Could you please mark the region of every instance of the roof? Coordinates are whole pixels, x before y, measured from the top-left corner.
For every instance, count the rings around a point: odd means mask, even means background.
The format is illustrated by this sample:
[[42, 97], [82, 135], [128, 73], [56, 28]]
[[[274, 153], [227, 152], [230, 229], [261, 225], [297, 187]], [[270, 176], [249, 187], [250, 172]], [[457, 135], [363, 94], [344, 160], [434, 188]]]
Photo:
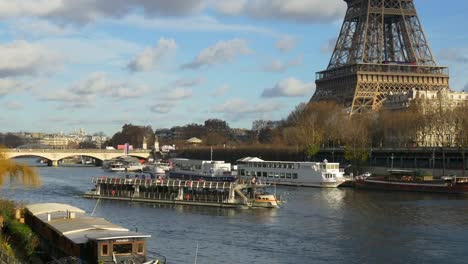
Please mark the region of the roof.
[[[125, 238], [145, 238], [151, 236], [143, 234], [129, 231], [128, 229], [112, 223], [102, 218], [94, 217], [87, 214], [82, 209], [65, 204], [43, 203], [45, 204], [39, 204], [29, 205], [25, 208], [36, 217], [48, 225], [52, 229], [75, 243], [80, 244], [85, 243], [89, 240], [103, 240]], [[75, 213], [73, 217], [68, 216], [67, 210]], [[50, 221], [48, 221], [48, 214], [50, 214]]]
[[202, 140], [198, 138], [194, 137], [193, 137], [189, 139], [185, 142], [192, 143], [202, 143]]
[[245, 157], [236, 161], [241, 162], [262, 162], [265, 161], [261, 159], [256, 157]]
[[67, 204], [53, 203], [43, 203], [41, 204], [34, 204], [26, 206], [29, 212], [36, 216], [36, 215], [48, 213], [61, 212], [68, 212], [66, 211], [81, 213], [85, 213], [85, 211], [81, 210], [82, 209]]

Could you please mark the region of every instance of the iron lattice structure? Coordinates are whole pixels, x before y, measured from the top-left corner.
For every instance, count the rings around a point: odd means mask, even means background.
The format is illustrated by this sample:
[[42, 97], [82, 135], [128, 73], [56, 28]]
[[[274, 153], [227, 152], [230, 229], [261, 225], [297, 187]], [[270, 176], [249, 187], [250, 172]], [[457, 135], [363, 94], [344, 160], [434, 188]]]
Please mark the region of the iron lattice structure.
[[449, 81], [448, 68], [437, 66], [420, 23], [413, 0], [344, 0], [348, 6], [345, 18], [332, 56], [327, 70], [317, 73], [316, 79], [317, 89], [311, 101], [337, 101], [351, 107], [351, 114], [379, 110], [388, 94], [405, 92], [413, 89], [427, 91], [437, 91], [449, 89]]

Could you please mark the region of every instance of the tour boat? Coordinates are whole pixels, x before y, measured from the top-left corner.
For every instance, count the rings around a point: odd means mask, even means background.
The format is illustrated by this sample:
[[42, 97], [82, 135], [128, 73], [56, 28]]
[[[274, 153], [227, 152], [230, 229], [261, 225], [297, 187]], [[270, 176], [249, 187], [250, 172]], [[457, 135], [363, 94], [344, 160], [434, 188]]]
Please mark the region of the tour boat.
[[274, 195], [265, 193], [266, 194], [260, 194], [256, 195], [255, 199], [253, 203], [253, 206], [257, 207], [274, 208], [278, 208], [280, 203], [279, 199]]
[[[82, 210], [78, 208], [67, 204], [53, 203], [43, 203], [41, 204], [34, 204], [26, 206], [25, 219], [25, 223], [30, 226], [33, 231], [37, 233], [40, 239], [41, 248], [57, 263], [133, 263], [137, 264], [158, 263], [166, 263], [165, 257], [147, 251], [145, 247], [146, 239], [152, 236], [131, 231], [125, 228], [114, 224], [102, 218], [98, 218], [87, 214]], [[150, 257], [151, 254], [155, 255]]]
[[146, 166], [139, 163], [135, 163], [119, 161], [112, 161], [108, 163], [107, 163], [105, 167], [103, 168], [107, 171], [114, 172], [142, 172], [145, 167]]
[[210, 181], [231, 182], [236, 180], [236, 177], [232, 173], [231, 168], [231, 164], [223, 161], [217, 161], [197, 160], [176, 158], [174, 159], [170, 159], [171, 169], [167, 171], [167, 176], [173, 179]]
[[258, 181], [270, 184], [297, 186], [317, 187], [326, 188], [332, 188], [337, 187], [346, 182], [344, 175], [344, 171], [339, 168], [339, 163], [331, 163], [326, 160], [322, 162], [301, 162], [279, 161], [265, 161], [259, 158], [247, 157], [242, 159], [238, 160], [238, 175], [242, 178], [252, 179], [254, 178]]
[[278, 208], [280, 203], [280, 197], [263, 191], [269, 185], [250, 180], [222, 181], [186, 180], [166, 178], [166, 179], [159, 178], [143, 177], [141, 173], [139, 177], [115, 178], [101, 177], [93, 178], [94, 188], [84, 194], [84, 198], [89, 198], [152, 203], [175, 205], [187, 205], [206, 206], [228, 208]]

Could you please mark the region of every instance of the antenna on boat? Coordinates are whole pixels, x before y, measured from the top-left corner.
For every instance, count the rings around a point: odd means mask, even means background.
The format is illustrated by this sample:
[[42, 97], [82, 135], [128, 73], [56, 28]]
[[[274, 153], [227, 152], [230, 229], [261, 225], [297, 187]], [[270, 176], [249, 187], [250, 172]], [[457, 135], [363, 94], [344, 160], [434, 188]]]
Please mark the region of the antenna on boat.
[[196, 252], [194, 264], [197, 264], [197, 260], [199, 245], [198, 241], [197, 243]]
[[95, 205], [91, 214], [91, 216], [94, 216], [96, 210], [99, 202], [100, 201], [100, 197], [99, 197]]

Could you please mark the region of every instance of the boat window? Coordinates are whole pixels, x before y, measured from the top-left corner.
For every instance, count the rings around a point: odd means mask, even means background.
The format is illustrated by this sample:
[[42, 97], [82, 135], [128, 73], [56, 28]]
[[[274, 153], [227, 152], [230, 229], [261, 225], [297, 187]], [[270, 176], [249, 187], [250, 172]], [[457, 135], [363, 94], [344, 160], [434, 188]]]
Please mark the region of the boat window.
[[120, 254], [124, 255], [125, 254], [131, 254], [132, 252], [132, 243], [124, 243], [120, 244], [113, 244], [113, 251], [116, 255]]
[[262, 165], [263, 168], [266, 168], [266, 164], [264, 162]]
[[280, 173], [280, 178], [285, 178], [285, 173], [281, 172], [283, 173]]
[[274, 173], [273, 172], [269, 172], [268, 178], [269, 177], [271, 178], [274, 177]]
[[144, 242], [138, 242], [137, 245], [137, 254], [143, 254], [144, 252]]
[[297, 173], [293, 173], [293, 179], [298, 179], [298, 174]]
[[291, 173], [286, 173], [286, 178], [291, 179]]
[[257, 176], [256, 174], [257, 177], [261, 177], [262, 173], [261, 172], [257, 172]]
[[103, 256], [107, 256], [109, 255], [108, 244], [101, 244], [101, 255]]
[[267, 177], [268, 176], [267, 172], [263, 172], [263, 177]]

